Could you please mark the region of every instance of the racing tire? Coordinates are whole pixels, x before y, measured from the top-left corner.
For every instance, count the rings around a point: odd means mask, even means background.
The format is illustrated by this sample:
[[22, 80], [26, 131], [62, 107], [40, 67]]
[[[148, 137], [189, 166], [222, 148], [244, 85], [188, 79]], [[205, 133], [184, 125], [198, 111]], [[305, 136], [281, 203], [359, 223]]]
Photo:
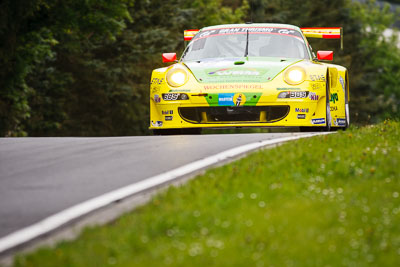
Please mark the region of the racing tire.
[[330, 109], [330, 99], [329, 78], [329, 72], [327, 72], [326, 79], [326, 116], [325, 121], [326, 119], [326, 126], [324, 127], [322, 127], [322, 131], [331, 131], [331, 121], [332, 121]]
[[350, 121], [349, 107], [348, 100], [348, 93], [347, 86], [348, 78], [347, 80], [347, 75], [346, 73], [345, 88], [345, 118], [346, 122], [345, 126], [341, 127], [337, 127], [331, 128], [331, 130], [336, 131], [340, 130], [344, 131], [349, 127]]
[[349, 127], [350, 123], [350, 119], [349, 106], [349, 99], [347, 87], [348, 83], [348, 75], [346, 72], [345, 89], [345, 109], [346, 125], [341, 129], [345, 130]]
[[326, 79], [326, 115], [325, 119], [326, 123], [326, 126], [321, 127], [313, 126], [305, 126], [299, 127], [300, 132], [317, 132], [330, 131], [334, 129], [332, 128], [331, 127], [331, 121], [330, 104], [330, 100], [329, 95], [330, 97], [329, 90], [329, 78], [328, 73], [330, 72], [327, 72]]

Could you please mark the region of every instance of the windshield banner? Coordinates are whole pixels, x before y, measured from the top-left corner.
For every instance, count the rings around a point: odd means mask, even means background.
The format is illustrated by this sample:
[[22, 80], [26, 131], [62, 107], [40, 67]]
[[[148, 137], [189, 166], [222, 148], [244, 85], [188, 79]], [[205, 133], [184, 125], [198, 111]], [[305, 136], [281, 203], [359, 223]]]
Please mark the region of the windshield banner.
[[248, 30], [249, 34], [270, 34], [289, 35], [299, 37], [301, 38], [302, 36], [300, 32], [295, 30], [286, 28], [264, 27], [238, 27], [234, 28], [225, 28], [208, 30], [202, 31], [195, 36], [194, 40], [198, 39], [205, 38], [212, 36], [222, 35], [241, 34], [246, 34]]

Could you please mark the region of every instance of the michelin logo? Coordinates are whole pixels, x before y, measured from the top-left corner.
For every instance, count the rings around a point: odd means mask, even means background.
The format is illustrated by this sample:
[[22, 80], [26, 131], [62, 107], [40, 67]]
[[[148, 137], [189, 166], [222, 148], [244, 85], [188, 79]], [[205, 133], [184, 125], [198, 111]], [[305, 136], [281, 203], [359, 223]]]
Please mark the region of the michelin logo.
[[313, 124], [325, 124], [325, 119], [323, 118], [319, 118], [317, 119], [312, 119], [311, 122]]
[[336, 124], [339, 126], [345, 126], [346, 124], [346, 119], [338, 119], [340, 118], [336, 119]]

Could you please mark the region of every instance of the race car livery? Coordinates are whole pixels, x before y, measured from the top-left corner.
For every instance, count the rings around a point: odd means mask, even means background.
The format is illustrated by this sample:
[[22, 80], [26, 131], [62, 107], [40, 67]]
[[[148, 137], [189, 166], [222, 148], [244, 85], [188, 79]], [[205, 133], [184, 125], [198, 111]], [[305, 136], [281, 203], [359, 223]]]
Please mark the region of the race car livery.
[[225, 128], [230, 127], [300, 127], [304, 129], [316, 129], [346, 128], [349, 124], [349, 115], [348, 104], [349, 98], [348, 73], [346, 67], [320, 62], [333, 59], [333, 51], [318, 51], [316, 58], [306, 38], [342, 38], [342, 28], [301, 28], [285, 24], [233, 24], [208, 27], [198, 30], [189, 30], [184, 32], [184, 39], [189, 42], [181, 58], [177, 61], [175, 53], [163, 53], [163, 61], [175, 63], [170, 66], [153, 70], [150, 85], [150, 128], [157, 133], [166, 133], [171, 129]]

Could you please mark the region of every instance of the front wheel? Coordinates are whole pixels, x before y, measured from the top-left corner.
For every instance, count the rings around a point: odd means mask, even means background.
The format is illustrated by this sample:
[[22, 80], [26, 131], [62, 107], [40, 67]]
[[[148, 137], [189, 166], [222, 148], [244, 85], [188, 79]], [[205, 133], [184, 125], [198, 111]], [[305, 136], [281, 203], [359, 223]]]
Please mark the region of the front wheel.
[[349, 104], [349, 97], [347, 88], [348, 86], [348, 75], [346, 72], [346, 80], [344, 88], [345, 88], [345, 109], [346, 121], [346, 125], [344, 129], [347, 129], [349, 127], [350, 123], [350, 119]]
[[330, 109], [330, 96], [329, 81], [328, 76], [327, 74], [326, 89], [326, 126], [324, 127], [323, 128], [324, 131], [331, 131], [331, 121], [332, 121]]

